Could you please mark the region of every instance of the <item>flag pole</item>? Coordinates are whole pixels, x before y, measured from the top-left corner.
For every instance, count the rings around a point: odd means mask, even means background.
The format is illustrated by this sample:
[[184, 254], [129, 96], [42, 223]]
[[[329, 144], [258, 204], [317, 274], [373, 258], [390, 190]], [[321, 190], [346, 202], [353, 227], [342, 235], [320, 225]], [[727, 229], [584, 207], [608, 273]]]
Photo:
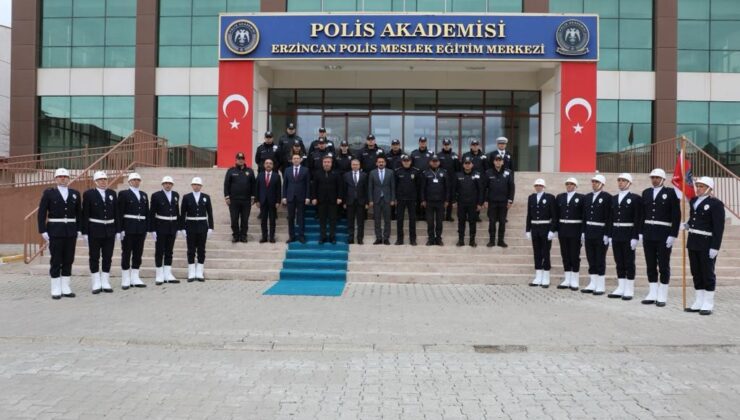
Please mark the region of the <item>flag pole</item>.
[[[682, 214], [685, 219], [686, 215], [686, 186], [685, 157], [685, 143], [686, 139], [685, 136], [681, 136], [680, 157], [680, 161], [681, 177], [682, 181], [681, 185], [682, 193], [681, 203], [682, 209]], [[687, 309], [686, 294], [686, 231], [684, 228], [682, 231], [682, 296], [683, 308]]]

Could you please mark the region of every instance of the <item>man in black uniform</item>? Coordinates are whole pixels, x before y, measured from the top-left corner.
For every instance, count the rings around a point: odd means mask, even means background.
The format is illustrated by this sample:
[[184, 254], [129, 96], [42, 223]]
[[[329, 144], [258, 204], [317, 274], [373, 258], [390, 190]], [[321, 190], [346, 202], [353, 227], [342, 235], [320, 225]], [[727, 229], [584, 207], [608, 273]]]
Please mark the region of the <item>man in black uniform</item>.
[[40, 201], [38, 213], [38, 231], [47, 243], [50, 254], [50, 269], [51, 295], [54, 300], [59, 299], [63, 296], [72, 298], [76, 297], [70, 287], [72, 265], [74, 261], [76, 240], [83, 235], [79, 230], [82, 224], [82, 200], [78, 191], [68, 188], [69, 174], [65, 168], [60, 168], [55, 171], [56, 187], [45, 190]]
[[592, 191], [584, 197], [584, 207], [583, 240], [589, 267], [590, 280], [588, 285], [580, 291], [584, 293], [591, 293], [596, 296], [603, 295], [605, 291], [606, 254], [609, 243], [609, 232], [612, 196], [602, 190], [607, 181], [602, 174], [597, 174], [591, 179]]
[[506, 151], [506, 147], [508, 143], [508, 138], [501, 136], [496, 139], [497, 149], [488, 154], [487, 158], [489, 163], [493, 162], [493, 158], [497, 155], [500, 155], [502, 158], [504, 163], [503, 168], [507, 169], [513, 173], [515, 171], [513, 159], [511, 154]]
[[281, 163], [281, 167], [284, 173], [293, 163], [293, 155], [298, 154], [301, 158], [300, 166], [308, 167], [308, 157], [303, 149], [302, 144], [299, 140], [295, 140], [292, 146], [288, 148], [285, 152], [282, 157]]
[[[496, 156], [492, 169], [486, 171], [483, 181], [484, 189], [484, 206], [488, 209], [489, 227], [489, 240], [486, 246], [491, 247], [497, 245], [506, 248], [508, 245], [504, 242], [506, 219], [508, 210], [512, 206], [515, 192], [514, 176], [512, 172], [503, 168], [503, 161], [500, 156]], [[496, 242], [496, 224], [498, 224], [498, 242]], [[468, 156], [463, 159], [472, 161], [472, 157]]]
[[224, 195], [226, 204], [229, 206], [231, 222], [232, 238], [232, 243], [241, 241], [247, 244], [248, 223], [252, 205], [254, 204], [254, 198], [256, 178], [253, 170], [246, 165], [244, 159], [244, 154], [240, 151], [236, 156], [236, 165], [228, 169], [224, 181]]
[[404, 154], [400, 146], [400, 139], [393, 139], [391, 142], [391, 147], [390, 151], [386, 154], [387, 168], [388, 168], [394, 171], [401, 167], [402, 163], [401, 159]]
[[[312, 187], [311, 190], [312, 204], [318, 207], [317, 211], [319, 218], [320, 232], [319, 245], [328, 241], [336, 245], [337, 208], [341, 203], [342, 175], [332, 169], [334, 159], [330, 156], [325, 156], [322, 162], [322, 169], [316, 173], [311, 178]], [[327, 237], [327, 222], [329, 226], [329, 233]]]
[[214, 227], [212, 204], [209, 195], [201, 192], [202, 186], [202, 181], [200, 177], [194, 177], [191, 182], [192, 192], [184, 195], [182, 201], [180, 215], [180, 224], [181, 234], [186, 237], [187, 247], [188, 273], [187, 282], [197, 281], [204, 282], [204, 265], [206, 253], [206, 241], [212, 235]]
[[565, 180], [566, 192], [560, 194], [556, 197], [558, 225], [558, 235], [564, 270], [564, 279], [556, 288], [561, 289], [569, 289], [576, 292], [579, 288], [580, 253], [583, 237], [583, 223], [584, 201], [583, 195], [576, 192], [578, 183], [576, 178], [571, 177]]
[[361, 167], [364, 172], [368, 173], [376, 168], [376, 161], [378, 156], [384, 156], [384, 150], [375, 144], [375, 136], [372, 134], [368, 134], [366, 140], [366, 145], [358, 151], [357, 156], [361, 163]]
[[[451, 147], [452, 142], [450, 138], [444, 138], [442, 142], [442, 150], [436, 154], [440, 160], [440, 167], [450, 174], [456, 174], [463, 169], [458, 156]], [[445, 217], [445, 221], [454, 221], [452, 214], [452, 205], [447, 207]], [[478, 174], [483, 178], [484, 173], [479, 171]]]
[[[649, 174], [653, 187], [643, 190], [642, 197], [644, 221], [641, 234], [646, 264], [649, 287], [649, 294], [642, 300], [642, 304], [655, 304], [659, 307], [664, 307], [666, 303], [670, 278], [670, 257], [673, 244], [678, 235], [681, 218], [680, 201], [673, 188], [664, 187], [665, 171], [657, 167]], [[658, 267], [661, 271], [659, 279]]]
[[469, 245], [473, 248], [477, 246], [475, 239], [476, 235], [476, 211], [480, 211], [483, 201], [483, 187], [480, 174], [472, 170], [472, 159], [468, 158], [463, 161], [463, 171], [456, 173], [455, 177], [452, 181], [452, 203], [457, 203], [458, 221], [458, 232], [459, 238], [456, 246], [464, 246], [465, 228], [465, 224], [469, 223], [470, 237]]
[[[319, 145], [322, 140], [325, 144], [326, 148], [330, 153], [335, 154], [335, 150], [333, 142], [328, 139], [327, 136], [326, 129], [322, 126], [318, 131], [318, 138], [313, 141], [310, 145], [308, 151], [307, 150], [309, 156], [318, 149]], [[317, 169], [317, 171], [321, 169], [320, 165]]]
[[264, 243], [268, 241], [268, 221], [269, 223], [269, 239], [270, 243], [275, 243], [275, 235], [277, 212], [277, 208], [281, 203], [282, 183], [281, 178], [276, 171], [273, 171], [273, 163], [271, 159], [267, 159], [264, 163], [265, 170], [258, 174], [256, 183], [255, 204], [260, 210], [259, 217], [261, 221], [261, 236], [260, 243]]
[[416, 206], [419, 201], [419, 197], [422, 179], [421, 171], [411, 165], [411, 158], [407, 155], [403, 155], [401, 159], [402, 165], [395, 172], [396, 190], [397, 206], [396, 204], [397, 216], [397, 240], [394, 245], [402, 245], [404, 242], [404, 213], [408, 213], [409, 223], [409, 238], [411, 246], [416, 246]]
[[534, 186], [535, 192], [528, 197], [528, 203], [526, 221], [526, 238], [532, 242], [535, 268], [535, 279], [528, 284], [532, 286], [540, 286], [547, 289], [550, 284], [550, 271], [551, 267], [550, 254], [553, 239], [557, 230], [557, 211], [554, 195], [545, 192], [546, 185], [544, 179], [535, 179]]
[[155, 242], [155, 265], [156, 269], [155, 284], [160, 286], [164, 283], [179, 283], [172, 273], [173, 250], [179, 226], [179, 194], [172, 190], [174, 182], [171, 176], [164, 176], [162, 180], [162, 190], [153, 193], [151, 197], [149, 220], [149, 229]]
[[132, 172], [128, 177], [129, 190], [121, 191], [118, 195], [118, 213], [122, 252], [121, 261], [122, 279], [121, 286], [124, 291], [131, 287], [147, 287], [140, 279], [139, 272], [142, 260], [144, 244], [148, 230], [149, 201], [146, 193], [138, 189], [141, 183], [141, 175]]
[[311, 173], [311, 176], [318, 175], [323, 169], [323, 161], [325, 157], [330, 157], [333, 161], [334, 156], [333, 152], [329, 150], [325, 138], [318, 138], [318, 146], [309, 154], [308, 159], [308, 167]]
[[343, 175], [351, 170], [351, 161], [353, 160], [353, 156], [349, 149], [348, 143], [345, 139], [340, 142], [339, 152], [335, 156], [335, 169], [342, 175]]
[[[359, 159], [353, 159], [351, 163], [351, 171], [344, 174], [343, 178], [342, 199], [347, 214], [348, 228], [348, 244], [354, 244], [356, 238], [359, 245], [363, 244], [365, 216], [365, 212], [367, 208], [367, 174], [362, 171]], [[355, 225], [356, 227], [356, 237], [355, 234]]]
[[418, 140], [418, 149], [412, 151], [410, 155], [412, 162], [412, 166], [423, 172], [429, 168], [429, 163], [432, 156], [433, 152], [429, 150], [427, 144], [428, 142], [426, 136], [421, 136]]
[[638, 244], [641, 228], [643, 207], [640, 196], [629, 191], [633, 179], [629, 173], [621, 173], [618, 178], [619, 194], [612, 196], [611, 213], [610, 244], [612, 248], [616, 265], [618, 286], [612, 293], [608, 294], [608, 298], [620, 298], [624, 300], [631, 300], [634, 294], [635, 264], [635, 251]]
[[[260, 145], [258, 147], [255, 154], [255, 162], [258, 168], [258, 172], [262, 172], [264, 170], [263, 166], [265, 159], [271, 159], [273, 162], [274, 170], [279, 170], [279, 163], [277, 159], [280, 154], [278, 145], [273, 143], [273, 135], [271, 131], [267, 131], [264, 135], [264, 142]], [[275, 167], [277, 161], [278, 167]]]
[[[92, 283], [92, 293], [97, 294], [103, 291], [107, 293], [113, 292], [110, 282], [110, 271], [112, 263], [112, 258], [115, 242], [120, 239], [117, 214], [117, 199], [115, 191], [107, 188], [108, 184], [107, 174], [99, 170], [94, 175], [95, 188], [87, 190], [83, 196], [83, 214], [81, 231], [88, 244], [89, 252], [89, 265]], [[100, 263], [102, 255], [102, 273]]]
[[278, 147], [281, 157], [284, 158], [287, 156], [287, 160], [283, 160], [281, 164], [283, 167], [291, 165], [290, 155], [287, 154], [291, 151], [293, 145], [298, 141], [301, 149], [301, 154], [305, 154], [306, 149], [302, 139], [299, 135], [296, 134], [296, 128], [294, 123], [289, 123], [286, 128], [286, 132], [279, 138]]
[[442, 236], [444, 212], [449, 203], [451, 195], [450, 177], [445, 170], [440, 168], [440, 163], [437, 155], [432, 155], [430, 162], [430, 167], [422, 172], [421, 191], [421, 207], [425, 209], [426, 213], [426, 217], [428, 238], [426, 245], [429, 246], [435, 245], [444, 246]]
[[709, 177], [700, 177], [695, 183], [697, 196], [690, 200], [690, 217], [689, 222], [685, 224], [689, 234], [686, 246], [688, 250], [691, 272], [694, 284], [695, 294], [695, 301], [689, 308], [685, 308], [685, 312], [698, 312], [702, 315], [709, 315], [713, 312], [716, 283], [715, 267], [724, 232], [725, 216], [724, 204], [719, 200], [711, 195], [714, 188], [714, 180]]
[[488, 158], [487, 157], [480, 148], [480, 143], [478, 139], [472, 138], [470, 141], [470, 150], [462, 155], [462, 159], [467, 157], [471, 157], [473, 162], [473, 170], [481, 173], [485, 173], [489, 168]]

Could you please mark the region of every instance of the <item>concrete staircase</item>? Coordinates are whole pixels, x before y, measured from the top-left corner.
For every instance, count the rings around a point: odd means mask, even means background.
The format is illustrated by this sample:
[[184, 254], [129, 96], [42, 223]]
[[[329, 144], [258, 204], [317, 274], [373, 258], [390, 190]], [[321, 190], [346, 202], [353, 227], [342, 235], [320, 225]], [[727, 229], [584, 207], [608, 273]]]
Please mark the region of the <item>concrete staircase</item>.
[[[478, 224], [477, 248], [455, 246], [457, 239], [457, 222], [445, 222], [443, 235], [445, 246], [426, 246], [426, 222], [417, 222], [417, 246], [374, 245], [373, 222], [369, 219], [365, 226], [365, 245], [350, 245], [348, 282], [498, 284], [522, 284], [528, 282], [533, 276], [531, 243], [524, 237], [524, 224], [526, 212], [526, 199], [531, 192], [534, 179], [542, 177], [548, 184], [548, 191], [556, 195], [564, 190], [563, 181], [570, 176], [575, 176], [580, 182], [579, 193], [590, 192], [590, 174], [517, 172], [516, 177], [517, 192], [514, 207], [509, 211], [506, 238], [509, 248], [486, 248], [488, 223], [484, 210], [482, 214], [483, 222]], [[175, 189], [181, 196], [190, 191], [189, 181], [195, 176], [200, 176], [204, 181], [203, 191], [213, 198], [216, 228], [214, 234], [207, 244], [206, 275], [207, 279], [252, 280], [277, 280], [285, 257], [287, 233], [286, 211], [282, 209], [278, 212], [277, 244], [259, 244], [260, 232], [257, 207], [253, 207], [250, 217], [249, 243], [231, 244], [228, 209], [223, 201], [223, 178], [225, 171], [220, 169], [140, 168], [139, 172], [143, 178], [142, 189], [150, 194], [159, 189], [159, 182], [164, 175], [171, 175], [175, 181]], [[740, 284], [740, 227], [727, 223], [723, 245], [718, 258], [717, 272], [719, 284]], [[172, 272], [180, 279], [186, 278], [186, 247], [184, 238], [177, 238]], [[154, 241], [147, 239], [141, 272], [142, 278], [153, 279], [153, 274]], [[87, 276], [87, 247], [79, 241], [72, 275]], [[552, 246], [552, 282], [557, 284], [561, 281], [562, 269], [558, 239]], [[681, 271], [681, 238], [679, 237], [672, 256], [673, 285], [680, 285]], [[639, 286], [646, 283], [645, 266], [642, 248], [638, 245], [637, 268]], [[650, 185], [646, 174], [633, 174], [635, 182], [631, 191], [639, 193]], [[32, 271], [42, 277], [48, 273], [48, 254], [31, 266]], [[612, 255], [609, 251], [607, 258], [607, 287], [614, 283], [615, 273]], [[112, 276], [120, 276], [120, 242], [114, 252]], [[616, 174], [604, 174], [607, 178], [607, 191], [616, 192]], [[587, 281], [587, 262], [582, 249], [581, 281], [584, 286]], [[394, 221], [390, 243], [396, 240]], [[687, 282], [691, 284], [687, 261]], [[404, 236], [408, 244], [408, 231]]]

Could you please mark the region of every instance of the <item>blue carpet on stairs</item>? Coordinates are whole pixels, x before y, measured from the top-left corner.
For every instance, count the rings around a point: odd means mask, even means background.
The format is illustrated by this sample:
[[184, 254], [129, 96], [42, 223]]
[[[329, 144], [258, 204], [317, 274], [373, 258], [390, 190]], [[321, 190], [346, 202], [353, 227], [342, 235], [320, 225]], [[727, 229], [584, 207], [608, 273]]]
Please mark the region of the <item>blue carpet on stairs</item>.
[[278, 282], [264, 292], [264, 295], [294, 295], [317, 296], [341, 296], [345, 287], [348, 262], [349, 247], [347, 243], [347, 227], [345, 221], [340, 221], [337, 226], [336, 238], [337, 244], [326, 243], [318, 245], [319, 227], [318, 220], [314, 218], [316, 207], [308, 206], [305, 212], [305, 231], [306, 243], [294, 242], [289, 244]]

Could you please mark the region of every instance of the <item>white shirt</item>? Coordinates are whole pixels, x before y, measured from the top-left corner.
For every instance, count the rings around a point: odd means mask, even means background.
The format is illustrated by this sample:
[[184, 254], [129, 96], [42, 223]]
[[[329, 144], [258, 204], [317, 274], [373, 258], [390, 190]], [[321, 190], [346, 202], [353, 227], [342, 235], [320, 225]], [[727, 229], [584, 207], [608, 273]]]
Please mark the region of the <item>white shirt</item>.
[[172, 202], [172, 191], [169, 191], [163, 190], [167, 198], [170, 203]]
[[64, 186], [57, 186], [58, 189], [64, 200], [66, 201], [68, 197], [69, 191], [68, 187]]
[[618, 194], [618, 202], [620, 205], [622, 201], [627, 194], [629, 194], [629, 190], [623, 190], [625, 191], [620, 191]]
[[104, 203], [106, 200], [106, 190], [104, 189], [96, 188], [99, 193], [101, 196]]
[[571, 200], [575, 193], [575, 191], [571, 192], [567, 192], [567, 198], [566, 202], [569, 203], [570, 203]]
[[592, 202], [596, 202], [596, 199], [601, 191], [602, 190], [597, 190], [599, 191], [593, 191], [593, 198]]
[[353, 171], [353, 179], [355, 184], [358, 184], [359, 180], [359, 172], [357, 171]]
[[384, 169], [379, 169], [379, 179], [381, 182], [382, 183], [384, 179]]
[[141, 199], [140, 194], [140, 192], [138, 188], [130, 187], [130, 191], [132, 191], [137, 198], [137, 200], [139, 200]]
[[653, 188], [653, 199], [654, 201], [663, 187], [661, 184], [661, 186]]
[[196, 203], [200, 202], [199, 201], [200, 195], [202, 193], [193, 191], [193, 195]]
[[542, 192], [536, 193], [536, 202], [540, 202], [541, 199], [544, 193], [544, 191]]
[[702, 201], [708, 196], [706, 195], [701, 195], [703, 196], [699, 196], [695, 202], [693, 207], [695, 211], [699, 206]]
[[295, 178], [300, 172], [300, 166], [294, 166], [293, 169], [293, 173]]
[[502, 157], [505, 156], [506, 152], [506, 151], [504, 148], [503, 150], [499, 149], [498, 151], [499, 153]]

